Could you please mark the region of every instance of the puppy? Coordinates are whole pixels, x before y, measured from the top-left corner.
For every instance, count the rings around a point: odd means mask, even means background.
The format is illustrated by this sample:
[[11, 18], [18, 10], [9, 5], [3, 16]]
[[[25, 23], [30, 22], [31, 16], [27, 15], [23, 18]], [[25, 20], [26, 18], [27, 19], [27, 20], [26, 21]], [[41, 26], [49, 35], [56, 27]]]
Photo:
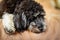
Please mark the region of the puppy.
[[[19, 5], [18, 3], [17, 5], [14, 12], [15, 17], [14, 18], [14, 23], [18, 31], [19, 29], [20, 31], [26, 29], [30, 30], [30, 31], [38, 33], [42, 32], [46, 30], [46, 25], [44, 15], [45, 17], [45, 12], [42, 6], [43, 5], [41, 5], [38, 3], [34, 1], [30, 0], [26, 0], [22, 1]], [[18, 19], [18, 20], [17, 21], [17, 19]]]
[[[8, 13], [8, 15], [6, 13], [3, 15], [3, 24], [5, 26], [4, 29], [7, 29], [5, 31], [7, 31], [7, 33], [15, 33], [15, 31], [24, 31], [24, 30], [29, 30], [30, 31], [39, 33], [38, 32], [40, 33], [40, 32], [42, 32], [46, 30], [46, 25], [45, 25], [46, 23], [45, 23], [45, 18], [44, 17], [45, 16], [45, 12], [43, 8], [42, 5], [39, 4], [39, 3], [36, 2], [34, 0], [5, 0], [6, 10], [5, 11]], [[8, 20], [8, 22], [6, 22], [4, 20]], [[12, 15], [10, 19], [10, 16], [9, 15]], [[5, 25], [5, 22], [7, 25]], [[6, 16], [5, 18], [4, 15]], [[14, 25], [12, 26], [12, 25]], [[13, 15], [14, 15], [14, 16]], [[13, 16], [13, 17], [12, 16]], [[6, 18], [6, 19], [5, 19]], [[9, 20], [10, 20], [10, 21]], [[10, 24], [11, 23], [11, 24]], [[10, 26], [9, 26], [10, 25]], [[9, 30], [8, 30], [9, 29]]]

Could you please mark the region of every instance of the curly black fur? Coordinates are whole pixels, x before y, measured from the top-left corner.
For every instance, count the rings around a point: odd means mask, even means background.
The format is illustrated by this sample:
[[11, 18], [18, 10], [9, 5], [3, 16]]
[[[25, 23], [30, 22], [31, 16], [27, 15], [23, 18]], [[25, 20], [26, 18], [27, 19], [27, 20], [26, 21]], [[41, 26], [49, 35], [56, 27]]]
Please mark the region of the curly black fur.
[[22, 3], [20, 2], [24, 0], [22, 0], [5, 0], [5, 4], [3, 5], [6, 5], [6, 9], [7, 7], [6, 12], [13, 13], [16, 5], [17, 3], [19, 4]]
[[5, 11], [11, 13], [13, 13], [16, 5], [17, 3], [19, 4], [22, 3], [20, 2], [24, 0], [4, 0], [0, 3], [0, 15], [3, 15], [4, 10]]

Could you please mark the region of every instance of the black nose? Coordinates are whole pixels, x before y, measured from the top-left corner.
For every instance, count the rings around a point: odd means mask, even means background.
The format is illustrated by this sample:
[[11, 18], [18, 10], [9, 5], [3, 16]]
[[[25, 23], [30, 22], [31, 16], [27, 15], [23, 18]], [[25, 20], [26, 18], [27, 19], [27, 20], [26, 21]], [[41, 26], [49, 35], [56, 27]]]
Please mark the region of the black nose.
[[39, 27], [37, 24], [38, 28], [43, 28], [44, 25], [43, 24], [39, 24]]
[[38, 28], [42, 33], [44, 29], [44, 25], [42, 23], [39, 27], [38, 25]]

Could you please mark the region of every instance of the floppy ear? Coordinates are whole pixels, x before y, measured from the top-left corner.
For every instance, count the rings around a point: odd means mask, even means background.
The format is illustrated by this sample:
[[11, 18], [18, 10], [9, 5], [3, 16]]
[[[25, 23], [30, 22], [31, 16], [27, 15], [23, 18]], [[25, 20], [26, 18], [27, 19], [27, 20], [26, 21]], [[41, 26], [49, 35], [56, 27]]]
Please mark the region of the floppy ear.
[[22, 25], [25, 29], [26, 27], [27, 21], [26, 23], [27, 20], [26, 16], [23, 11], [22, 16]]
[[17, 14], [15, 14], [14, 19], [13, 17], [15, 27], [17, 31], [21, 31], [22, 30], [21, 19], [21, 15]]

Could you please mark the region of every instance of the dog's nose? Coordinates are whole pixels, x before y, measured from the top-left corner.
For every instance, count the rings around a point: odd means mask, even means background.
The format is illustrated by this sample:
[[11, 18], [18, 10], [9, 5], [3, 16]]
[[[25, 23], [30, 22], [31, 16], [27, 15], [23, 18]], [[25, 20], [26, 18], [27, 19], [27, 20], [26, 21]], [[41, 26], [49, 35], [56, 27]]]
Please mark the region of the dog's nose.
[[44, 25], [42, 23], [36, 26], [38, 26], [38, 28], [43, 28]]
[[38, 25], [38, 29], [42, 32], [44, 31], [44, 25], [42, 23], [39, 27]]

